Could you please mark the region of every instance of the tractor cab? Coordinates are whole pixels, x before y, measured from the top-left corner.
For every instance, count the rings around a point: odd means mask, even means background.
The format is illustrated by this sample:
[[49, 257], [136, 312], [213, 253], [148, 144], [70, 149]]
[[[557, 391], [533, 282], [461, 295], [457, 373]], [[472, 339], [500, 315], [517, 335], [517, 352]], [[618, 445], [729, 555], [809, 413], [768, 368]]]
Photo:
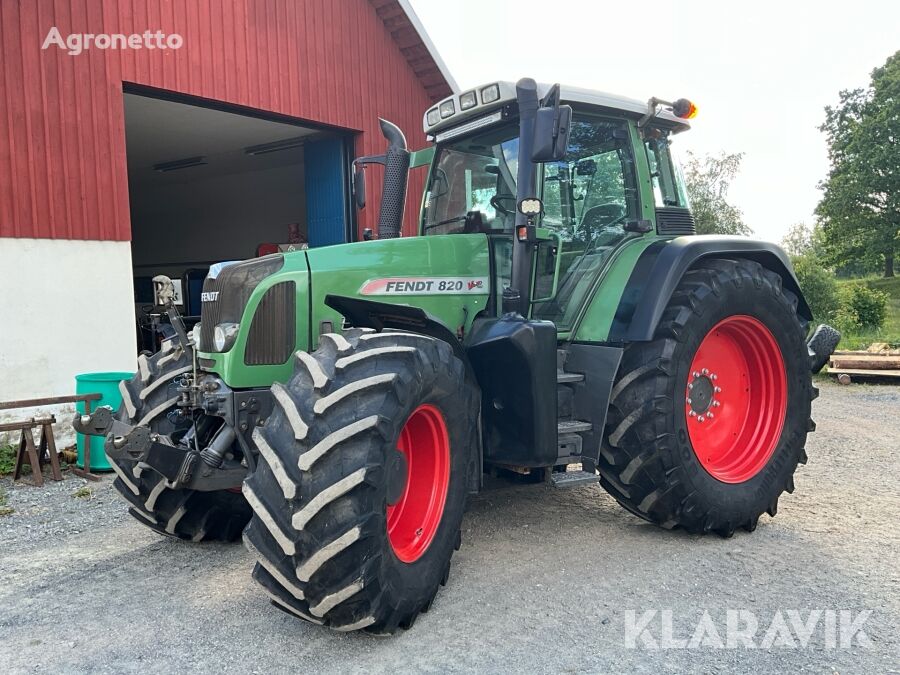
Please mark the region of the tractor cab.
[[[515, 85], [504, 81], [448, 98], [426, 112], [423, 122], [426, 134], [436, 143], [422, 206], [420, 232], [424, 236], [483, 233], [490, 236], [496, 287], [502, 290], [512, 283], [513, 236], [517, 219], [517, 205], [524, 196], [537, 197], [542, 212], [531, 221], [536, 228], [530, 253], [534, 270], [526, 316], [553, 321], [563, 333], [572, 328], [592, 284], [616, 249], [656, 228], [658, 219], [663, 221], [659, 234], [691, 234], [693, 230], [683, 177], [670, 151], [671, 136], [689, 128], [686, 118], [694, 115], [696, 108], [684, 100], [668, 105], [654, 98], [648, 103], [575, 88], [534, 87], [541, 101], [550, 93], [572, 108], [564, 154], [539, 163], [528, 157], [525, 162], [532, 191], [523, 195], [518, 191], [521, 121], [518, 96]], [[667, 224], [675, 219], [682, 224], [676, 232]]]

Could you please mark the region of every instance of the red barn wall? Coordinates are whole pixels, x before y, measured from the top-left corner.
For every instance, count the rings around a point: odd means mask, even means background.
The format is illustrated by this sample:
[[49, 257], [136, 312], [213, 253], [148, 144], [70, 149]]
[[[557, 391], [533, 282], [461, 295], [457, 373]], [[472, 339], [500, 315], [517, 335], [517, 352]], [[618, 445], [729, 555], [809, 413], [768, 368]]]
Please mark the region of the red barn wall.
[[[5, 131], [0, 136], [0, 237], [106, 240], [130, 241], [122, 82], [149, 86], [359, 131], [355, 151], [356, 155], [381, 153], [385, 146], [377, 125], [378, 116], [389, 118], [404, 130], [412, 148], [425, 144], [420, 119], [432, 100], [369, 0], [39, 0], [22, 2], [0, 1], [0, 119]], [[142, 33], [147, 30], [181, 34], [184, 45], [178, 50], [88, 49], [73, 57], [54, 45], [43, 51], [41, 45], [53, 25], [64, 37], [72, 33]], [[425, 178], [419, 170], [411, 179], [404, 234], [412, 235]], [[369, 206], [361, 215], [358, 228], [373, 227], [380, 196], [380, 171], [369, 172]]]

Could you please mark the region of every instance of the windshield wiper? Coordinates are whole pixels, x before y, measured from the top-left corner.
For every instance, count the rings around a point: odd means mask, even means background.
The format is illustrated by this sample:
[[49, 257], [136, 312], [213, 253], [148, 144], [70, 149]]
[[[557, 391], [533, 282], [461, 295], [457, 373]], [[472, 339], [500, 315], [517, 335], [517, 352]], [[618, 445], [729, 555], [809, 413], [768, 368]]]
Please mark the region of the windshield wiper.
[[431, 228], [456, 222], [463, 222], [466, 220], [466, 216], [456, 216], [458, 217], [451, 218], [434, 223], [428, 224], [425, 227], [426, 230]]

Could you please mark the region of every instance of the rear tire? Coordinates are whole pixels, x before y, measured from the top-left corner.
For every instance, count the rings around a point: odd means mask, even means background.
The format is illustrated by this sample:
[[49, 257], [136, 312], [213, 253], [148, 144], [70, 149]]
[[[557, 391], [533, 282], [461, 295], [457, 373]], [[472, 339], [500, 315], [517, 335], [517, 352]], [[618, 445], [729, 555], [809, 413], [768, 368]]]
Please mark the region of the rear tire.
[[[193, 541], [232, 541], [237, 540], [250, 517], [250, 508], [240, 493], [229, 491], [202, 492], [191, 490], [174, 490], [167, 488], [165, 479], [158, 473], [133, 461], [108, 459], [117, 476], [114, 486], [130, 505], [129, 513], [144, 525], [160, 534]], [[181, 375], [191, 371], [191, 356], [173, 339], [164, 342], [160, 352], [150, 357], [140, 355], [138, 372], [131, 380], [120, 384], [123, 401], [115, 418], [132, 425], [142, 424], [164, 437], [179, 431], [169, 414], [175, 409], [178, 381]]]
[[598, 465], [602, 485], [622, 506], [639, 517], [668, 528], [681, 527], [692, 533], [714, 532], [729, 537], [738, 527], [753, 531], [762, 512], [775, 516], [779, 496], [794, 489], [793, 475], [798, 463], [806, 463], [805, 445], [807, 433], [815, 428], [810, 416], [811, 401], [817, 393], [812, 385], [804, 325], [796, 313], [797, 297], [782, 289], [780, 276], [749, 260], [707, 260], [686, 274], [676, 290], [651, 341], [628, 345], [613, 389], [605, 439]]
[[440, 585], [447, 581], [452, 553], [459, 546], [461, 522], [467, 496], [470, 453], [477, 445], [478, 389], [448, 344], [426, 336], [399, 332], [377, 333], [353, 329], [342, 335], [325, 334], [314, 354], [300, 353], [295, 373], [286, 385], [273, 384], [276, 404], [264, 427], [254, 436], [260, 453], [257, 471], [245, 481], [244, 492], [255, 513], [243, 537], [248, 548], [258, 559], [253, 575], [278, 607], [303, 619], [341, 631], [362, 629], [381, 634], [410, 627], [420, 612], [428, 611]]

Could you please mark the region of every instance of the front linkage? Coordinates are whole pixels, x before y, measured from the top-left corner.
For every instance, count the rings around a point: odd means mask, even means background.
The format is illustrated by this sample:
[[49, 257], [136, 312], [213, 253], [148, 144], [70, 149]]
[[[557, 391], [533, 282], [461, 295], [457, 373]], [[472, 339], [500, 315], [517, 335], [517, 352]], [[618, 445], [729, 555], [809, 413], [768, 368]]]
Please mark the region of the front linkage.
[[[225, 425], [206, 448], [198, 450], [182, 443], [174, 444], [168, 437], [153, 433], [148, 427], [130, 425], [114, 419], [112, 408], [105, 406], [97, 409], [94, 413], [77, 416], [73, 423], [75, 430], [81, 434], [105, 437], [104, 450], [111, 460], [127, 460], [145, 465], [162, 475], [170, 489], [191, 489], [201, 491], [215, 491], [239, 486], [247, 474], [247, 467], [237, 462], [224, 460], [222, 456], [237, 436], [233, 428]], [[213, 466], [209, 461], [215, 457], [219, 458], [219, 466]]]
[[[169, 436], [153, 432], [149, 427], [140, 423], [133, 425], [116, 418], [110, 406], [102, 406], [91, 414], [77, 415], [73, 421], [74, 430], [85, 435], [105, 437], [104, 450], [111, 460], [118, 462], [123, 460], [152, 469], [165, 478], [167, 487], [174, 490], [185, 489], [209, 492], [240, 487], [245, 477], [255, 469], [255, 454], [252, 448], [251, 433], [256, 426], [261, 425], [271, 412], [272, 404], [269, 390], [232, 391], [219, 378], [198, 371], [194, 341], [185, 330], [183, 322], [165, 289], [173, 283], [167, 277], [156, 277], [153, 282], [158, 285], [158, 296], [166, 301], [167, 312], [176, 334], [175, 339], [190, 357], [193, 368], [175, 381], [178, 397], [176, 408], [169, 413], [191, 424], [186, 432], [175, 440]], [[210, 423], [219, 427], [212, 433], [203, 434], [208, 440], [200, 447], [198, 427]], [[236, 459], [234, 449], [238, 449], [243, 461]]]

